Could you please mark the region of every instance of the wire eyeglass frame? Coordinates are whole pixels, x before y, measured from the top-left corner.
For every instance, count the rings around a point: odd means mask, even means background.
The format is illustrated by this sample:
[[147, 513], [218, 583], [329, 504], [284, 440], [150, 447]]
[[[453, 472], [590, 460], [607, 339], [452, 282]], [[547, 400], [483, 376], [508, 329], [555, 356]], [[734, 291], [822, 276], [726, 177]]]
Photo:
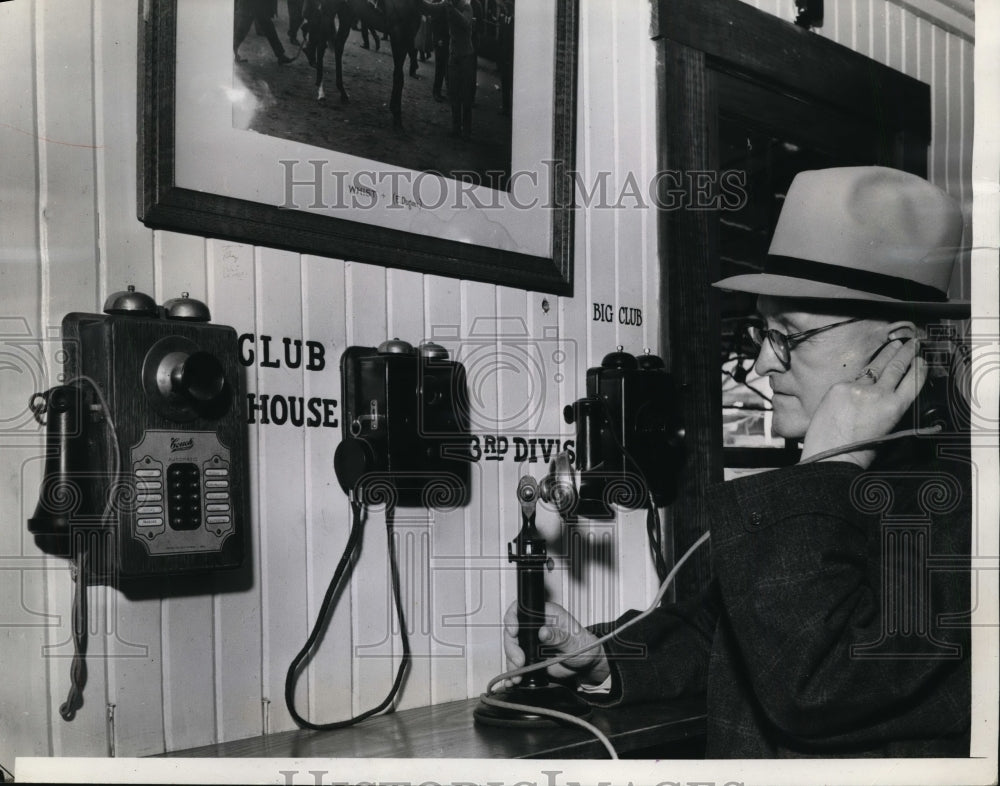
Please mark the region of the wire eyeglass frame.
[[851, 323], [860, 321], [861, 317], [856, 317], [793, 334], [785, 334], [776, 329], [768, 328], [761, 322], [752, 322], [746, 325], [746, 334], [759, 353], [766, 338], [775, 354], [786, 370], [790, 367], [791, 357], [790, 353], [798, 345], [804, 341], [822, 332]]

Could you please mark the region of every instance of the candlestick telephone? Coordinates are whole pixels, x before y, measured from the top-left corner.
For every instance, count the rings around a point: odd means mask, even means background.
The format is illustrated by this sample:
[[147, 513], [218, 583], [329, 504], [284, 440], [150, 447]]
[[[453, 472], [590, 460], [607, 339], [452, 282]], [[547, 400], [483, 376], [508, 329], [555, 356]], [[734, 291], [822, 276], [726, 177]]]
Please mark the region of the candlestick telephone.
[[68, 313], [62, 321], [66, 381], [34, 396], [31, 403], [37, 419], [46, 425], [48, 450], [37, 508], [26, 524], [44, 552], [71, 557], [86, 543], [103, 545], [87, 559], [84, 579], [90, 583], [236, 567], [242, 563], [248, 535], [248, 472], [245, 421], [240, 405], [245, 394], [234, 329], [210, 323], [209, 308], [185, 294], [158, 307], [150, 297], [131, 288], [108, 297], [102, 314]]

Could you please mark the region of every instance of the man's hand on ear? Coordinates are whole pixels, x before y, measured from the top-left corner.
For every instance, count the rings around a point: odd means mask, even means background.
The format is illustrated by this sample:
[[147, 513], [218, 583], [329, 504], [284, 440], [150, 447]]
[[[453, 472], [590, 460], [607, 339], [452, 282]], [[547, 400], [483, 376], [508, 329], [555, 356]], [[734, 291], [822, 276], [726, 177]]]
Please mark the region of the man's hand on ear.
[[[812, 418], [805, 436], [801, 459], [805, 460], [826, 451], [859, 442], [878, 439], [890, 433], [907, 409], [912, 404], [927, 378], [927, 366], [918, 353], [919, 343], [916, 339], [905, 341], [894, 339], [884, 346], [853, 381], [835, 384], [825, 395]], [[874, 448], [862, 449], [829, 457], [830, 461], [849, 461], [867, 469], [874, 457]]]

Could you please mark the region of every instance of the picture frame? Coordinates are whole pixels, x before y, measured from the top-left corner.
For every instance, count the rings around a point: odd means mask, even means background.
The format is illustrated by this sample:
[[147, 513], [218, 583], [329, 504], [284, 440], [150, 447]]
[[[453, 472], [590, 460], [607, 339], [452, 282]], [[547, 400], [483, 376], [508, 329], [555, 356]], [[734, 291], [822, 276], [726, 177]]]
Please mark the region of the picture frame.
[[[207, 4], [194, 0], [145, 0], [139, 11], [137, 195], [139, 219], [147, 226], [299, 252], [564, 295], [572, 295], [575, 163], [578, 0], [548, 0], [518, 5], [514, 28], [514, 62], [509, 175], [506, 191], [437, 172], [421, 171], [240, 128], [231, 120], [249, 94], [240, 84], [232, 47], [218, 31], [233, 29], [234, 1]], [[338, 110], [332, 89], [319, 111], [350, 111], [354, 102]], [[310, 81], [312, 72], [301, 63], [273, 68], [297, 68]], [[327, 52], [327, 84], [332, 86], [333, 56]], [[373, 183], [353, 190], [364, 175]], [[386, 109], [386, 134], [392, 133], [389, 114]], [[317, 110], [301, 101], [302, 112]]]

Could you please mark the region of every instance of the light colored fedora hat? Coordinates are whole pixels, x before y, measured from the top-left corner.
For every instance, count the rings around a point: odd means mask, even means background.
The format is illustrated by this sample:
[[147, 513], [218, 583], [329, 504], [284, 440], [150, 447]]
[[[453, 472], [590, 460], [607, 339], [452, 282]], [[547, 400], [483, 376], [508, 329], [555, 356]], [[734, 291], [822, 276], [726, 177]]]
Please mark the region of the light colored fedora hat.
[[964, 317], [969, 315], [969, 301], [948, 300], [947, 291], [962, 237], [963, 219], [958, 203], [938, 187], [917, 176], [890, 168], [866, 166], [805, 171], [797, 174], [787, 192], [762, 273], [738, 275], [716, 282], [713, 286], [729, 290], [784, 297], [870, 301], [903, 306], [936, 316]]

